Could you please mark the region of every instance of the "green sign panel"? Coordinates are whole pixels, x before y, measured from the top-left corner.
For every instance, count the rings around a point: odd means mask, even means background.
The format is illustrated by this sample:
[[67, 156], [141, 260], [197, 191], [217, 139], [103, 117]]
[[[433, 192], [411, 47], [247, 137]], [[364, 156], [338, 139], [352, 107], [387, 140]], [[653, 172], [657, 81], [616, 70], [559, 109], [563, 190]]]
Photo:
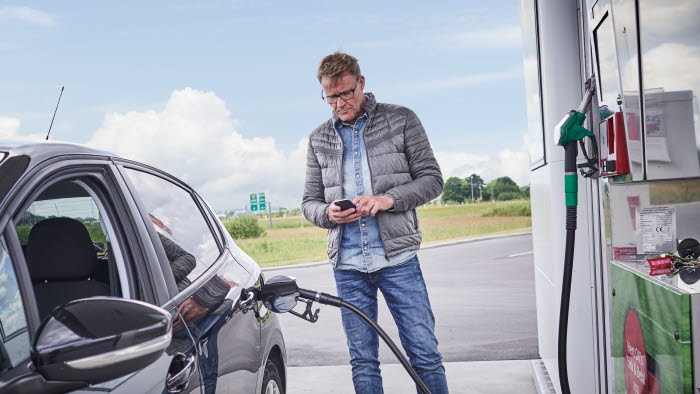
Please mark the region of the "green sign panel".
[[661, 394], [680, 393], [693, 394], [693, 372], [692, 357], [690, 295], [619, 262], [611, 262], [611, 283], [615, 292], [611, 300], [612, 306], [612, 328], [613, 366], [615, 393], [657, 393]]
[[254, 193], [249, 195], [250, 197], [250, 211], [252, 212], [263, 211], [267, 210], [266, 201], [266, 197], [265, 193], [258, 193], [256, 194]]

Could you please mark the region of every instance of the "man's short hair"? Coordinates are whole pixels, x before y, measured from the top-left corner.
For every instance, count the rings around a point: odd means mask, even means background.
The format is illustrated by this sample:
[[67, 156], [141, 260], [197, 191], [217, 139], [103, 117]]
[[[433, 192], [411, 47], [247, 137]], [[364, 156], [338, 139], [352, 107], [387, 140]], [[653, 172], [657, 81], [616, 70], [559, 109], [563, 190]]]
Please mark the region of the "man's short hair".
[[320, 83], [324, 77], [330, 80], [331, 83], [335, 83], [342, 78], [345, 74], [349, 74], [359, 78], [361, 73], [358, 61], [354, 56], [338, 51], [323, 58], [318, 69], [317, 76]]

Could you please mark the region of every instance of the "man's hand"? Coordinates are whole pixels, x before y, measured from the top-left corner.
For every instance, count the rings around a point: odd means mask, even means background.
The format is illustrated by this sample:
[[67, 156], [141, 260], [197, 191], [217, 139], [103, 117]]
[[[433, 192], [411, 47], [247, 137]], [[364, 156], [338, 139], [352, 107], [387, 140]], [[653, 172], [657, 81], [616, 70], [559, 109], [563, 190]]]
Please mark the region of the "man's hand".
[[363, 195], [354, 199], [353, 202], [356, 206], [359, 213], [367, 215], [375, 216], [377, 212], [384, 211], [388, 210], [394, 207], [394, 201], [392, 197], [388, 195], [376, 196], [367, 195]]
[[327, 213], [329, 220], [335, 223], [340, 224], [352, 222], [358, 220], [361, 216], [361, 214], [356, 212], [355, 208], [345, 210], [341, 210], [341, 208], [333, 203], [331, 203], [328, 209]]
[[[180, 314], [186, 323], [193, 323], [199, 320], [205, 316], [209, 313], [209, 309], [200, 305], [191, 297], [185, 300], [178, 308]], [[174, 319], [173, 330], [176, 330], [182, 327], [181, 319]]]

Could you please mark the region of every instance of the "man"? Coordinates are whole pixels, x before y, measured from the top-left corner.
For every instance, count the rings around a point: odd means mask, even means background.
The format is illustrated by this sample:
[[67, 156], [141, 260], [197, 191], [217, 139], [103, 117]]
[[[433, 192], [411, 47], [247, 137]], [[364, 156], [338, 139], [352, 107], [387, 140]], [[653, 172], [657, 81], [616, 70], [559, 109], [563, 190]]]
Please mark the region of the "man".
[[[317, 76], [322, 88], [322, 97], [333, 109], [332, 118], [319, 126], [310, 135], [302, 209], [306, 218], [317, 226], [328, 229], [328, 256], [333, 267], [338, 296], [356, 305], [373, 318], [377, 320], [377, 289], [382, 292], [399, 330], [400, 339], [412, 366], [433, 394], [447, 393], [447, 384], [434, 330], [434, 318], [416, 253], [422, 240], [415, 208], [439, 196], [443, 186], [442, 176], [421, 123], [415, 114], [405, 107], [377, 102], [371, 93], [364, 94], [365, 77], [361, 75], [357, 59], [347, 54], [336, 52], [321, 60]], [[378, 336], [364, 321], [343, 308], [342, 320], [350, 352], [354, 386], [357, 393], [383, 393], [378, 356]], [[342, 199], [352, 200], [356, 207], [344, 210], [333, 202]]]

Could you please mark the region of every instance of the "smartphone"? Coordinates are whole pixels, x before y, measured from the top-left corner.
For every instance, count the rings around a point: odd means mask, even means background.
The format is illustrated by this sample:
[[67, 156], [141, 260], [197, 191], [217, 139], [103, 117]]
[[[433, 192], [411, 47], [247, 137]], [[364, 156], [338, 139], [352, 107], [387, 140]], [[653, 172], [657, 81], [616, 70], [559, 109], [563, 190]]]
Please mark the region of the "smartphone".
[[355, 204], [353, 204], [351, 200], [345, 199], [341, 200], [339, 200], [334, 202], [334, 204], [340, 207], [342, 211], [353, 208], [355, 208]]

